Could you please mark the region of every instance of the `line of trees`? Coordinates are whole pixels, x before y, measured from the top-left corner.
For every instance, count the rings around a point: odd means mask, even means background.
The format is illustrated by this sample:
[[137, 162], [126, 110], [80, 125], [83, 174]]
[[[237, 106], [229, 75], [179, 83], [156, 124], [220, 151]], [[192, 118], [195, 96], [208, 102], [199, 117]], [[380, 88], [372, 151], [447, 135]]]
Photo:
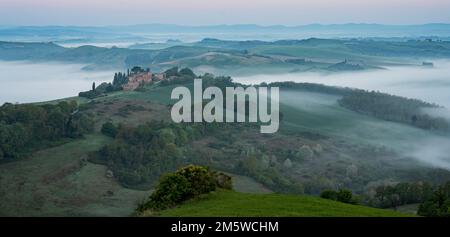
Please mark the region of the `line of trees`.
[[[427, 114], [423, 109], [432, 108], [441, 108], [437, 105], [415, 99], [411, 99], [373, 91], [369, 91], [344, 87], [339, 87], [329, 86], [313, 83], [279, 82], [274, 82], [267, 85], [274, 87], [279, 87], [283, 89], [302, 90], [310, 92], [314, 92], [338, 95], [343, 97], [338, 101], [339, 105], [343, 107], [359, 113], [370, 115], [384, 120], [403, 123], [424, 129], [431, 130], [450, 131], [450, 122], [444, 118]], [[261, 86], [265, 86], [264, 82]]]
[[446, 119], [439, 117], [433, 117], [428, 114], [424, 113], [423, 109], [430, 108], [439, 108], [439, 106], [415, 99], [410, 99], [378, 92], [372, 91], [371, 92], [362, 90], [353, 90], [349, 93], [347, 93], [338, 101], [341, 106], [359, 113], [370, 115], [385, 120], [398, 122], [407, 124], [424, 129], [433, 130], [448, 131], [450, 128], [450, 124]]
[[79, 97], [84, 97], [89, 99], [93, 99], [102, 95], [105, 93], [108, 93], [122, 90], [122, 85], [127, 84], [129, 80], [130, 70], [126, 73], [119, 72], [114, 74], [114, 77], [112, 83], [110, 81], [109, 83], [105, 82], [101, 84], [96, 87], [94, 82], [92, 86], [92, 90], [87, 91], [79, 92]]
[[128, 83], [129, 77], [129, 71], [127, 76], [127, 73], [117, 72], [119, 73], [115, 73], [114, 78], [112, 84], [113, 86], [118, 87]]
[[[355, 90], [350, 88], [342, 87], [329, 86], [321, 84], [313, 83], [308, 83], [286, 82], [274, 82], [269, 84], [268, 85], [268, 86], [273, 87], [278, 87], [284, 89], [302, 90], [310, 92], [314, 92], [321, 93], [337, 95], [345, 95], [350, 93]], [[262, 83], [261, 86], [265, 86], [268, 84]]]
[[434, 189], [433, 185], [425, 182], [421, 182], [411, 183], [402, 182], [394, 185], [386, 185], [378, 186], [375, 190], [374, 196], [365, 201], [371, 206], [382, 208], [395, 208], [398, 206], [409, 204], [414, 204], [423, 202], [429, 199], [433, 195]]

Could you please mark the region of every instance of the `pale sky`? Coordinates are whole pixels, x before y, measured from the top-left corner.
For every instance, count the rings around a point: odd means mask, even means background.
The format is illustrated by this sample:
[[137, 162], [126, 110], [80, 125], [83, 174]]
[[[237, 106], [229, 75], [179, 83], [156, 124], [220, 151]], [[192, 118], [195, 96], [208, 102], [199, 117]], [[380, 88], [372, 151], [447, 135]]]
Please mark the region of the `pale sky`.
[[159, 23], [169, 23], [187, 25], [204, 25], [221, 24], [300, 25], [316, 23], [326, 24], [353, 23], [408, 24], [439, 23], [450, 23], [450, 0], [315, 0], [311, 1], [299, 0], [152, 0], [0, 0], [0, 25], [117, 25]]

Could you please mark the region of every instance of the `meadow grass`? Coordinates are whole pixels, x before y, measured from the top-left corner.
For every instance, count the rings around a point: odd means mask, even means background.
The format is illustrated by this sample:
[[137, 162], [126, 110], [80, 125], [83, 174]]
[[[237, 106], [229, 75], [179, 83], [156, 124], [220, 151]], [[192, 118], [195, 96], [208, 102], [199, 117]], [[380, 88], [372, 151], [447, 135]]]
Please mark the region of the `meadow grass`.
[[132, 214], [138, 202], [147, 197], [151, 191], [139, 191], [124, 188], [113, 179], [106, 177], [106, 167], [88, 162], [84, 162], [89, 152], [97, 150], [112, 139], [99, 134], [88, 135], [83, 139], [78, 139], [62, 145], [38, 151], [29, 157], [0, 165], [0, 216], [126, 216]]
[[202, 217], [279, 217], [411, 217], [415, 215], [397, 212], [390, 210], [379, 209], [356, 205], [346, 204], [316, 197], [307, 196], [276, 194], [258, 194], [240, 193], [233, 191], [220, 190], [197, 199], [188, 201], [178, 207], [161, 211], [157, 216], [164, 216], [181, 217], [185, 216]]

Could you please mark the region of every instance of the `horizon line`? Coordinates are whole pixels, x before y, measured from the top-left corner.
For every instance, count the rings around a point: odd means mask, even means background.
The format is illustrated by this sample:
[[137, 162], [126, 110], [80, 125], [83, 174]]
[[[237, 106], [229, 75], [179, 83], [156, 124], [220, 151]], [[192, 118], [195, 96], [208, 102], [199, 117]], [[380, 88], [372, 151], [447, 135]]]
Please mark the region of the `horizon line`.
[[283, 24], [262, 24], [250, 23], [228, 24], [225, 23], [221, 24], [212, 24], [208, 25], [196, 24], [189, 24], [167, 23], [156, 23], [146, 23], [124, 24], [117, 24], [95, 25], [79, 24], [81, 25], [71, 24], [38, 24], [34, 25], [30, 24], [22, 24], [18, 25], [12, 24], [6, 24], [4, 25], [0, 24], [0, 27], [94, 27], [98, 28], [117, 27], [147, 26], [166, 26], [189, 27], [222, 27], [245, 26], [250, 26], [266, 28], [273, 27], [277, 27], [294, 28], [312, 26], [334, 26], [353, 25], [392, 26], [396, 27], [415, 26], [440, 25], [450, 25], [450, 22], [430, 22], [426, 23], [414, 24], [392, 24], [378, 23], [358, 22], [336, 23], [312, 23], [295, 25]]

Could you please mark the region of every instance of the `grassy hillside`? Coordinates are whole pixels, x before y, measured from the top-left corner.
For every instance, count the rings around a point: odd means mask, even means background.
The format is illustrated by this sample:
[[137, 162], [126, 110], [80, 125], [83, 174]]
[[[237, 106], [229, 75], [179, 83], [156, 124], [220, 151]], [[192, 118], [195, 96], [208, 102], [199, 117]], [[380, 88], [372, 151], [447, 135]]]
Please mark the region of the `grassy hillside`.
[[[208, 136], [193, 143], [192, 147], [197, 157], [191, 162], [209, 166], [216, 169], [249, 176], [256, 179], [261, 178], [259, 174], [272, 175], [273, 171], [265, 171], [267, 161], [279, 164], [280, 175], [305, 185], [305, 192], [317, 194], [323, 189], [339, 187], [345, 187], [359, 193], [366, 191], [378, 182], [415, 181], [419, 180], [434, 182], [439, 175], [430, 168], [402, 154], [418, 150], [422, 138], [443, 139], [431, 132], [406, 125], [382, 120], [365, 115], [340, 107], [337, 101], [341, 96], [306, 91], [282, 89], [280, 108], [283, 115], [279, 133], [268, 136], [261, 136], [258, 131], [247, 131], [231, 129], [226, 133], [215, 137]], [[170, 107], [164, 106], [175, 102], [170, 100], [170, 92], [176, 85], [164, 86], [152, 85], [144, 92], [116, 92], [104, 97], [97, 98], [89, 111], [96, 115], [99, 125], [106, 121], [127, 123], [134, 126], [152, 120], [161, 120], [170, 121]], [[236, 169], [242, 159], [258, 170], [251, 174]], [[130, 115], [122, 115], [121, 111], [129, 105], [141, 106], [145, 108], [141, 111], [130, 111]], [[305, 145], [313, 150], [313, 156], [308, 156], [298, 151]], [[249, 154], [264, 158], [253, 164]], [[292, 163], [292, 167], [282, 165], [288, 157]], [[255, 180], [262, 183], [270, 189], [277, 191], [263, 180]], [[192, 84], [185, 85], [192, 90]], [[411, 144], [418, 144], [418, 146], [411, 148]], [[239, 186], [245, 190], [245, 184]], [[242, 150], [246, 155], [242, 158]]]
[[[234, 190], [244, 193], [224, 192], [212, 194], [201, 200], [189, 202], [179, 208], [162, 212], [162, 216], [171, 215], [224, 215], [237, 216], [241, 215], [316, 216], [378, 216], [401, 215], [394, 212], [357, 206], [350, 206], [312, 197], [268, 194], [272, 191], [292, 193], [293, 188], [303, 188], [304, 193], [317, 194], [324, 189], [347, 188], [361, 195], [384, 182], [417, 181], [436, 182], [450, 177], [448, 172], [427, 167], [412, 159], [378, 146], [393, 147], [401, 151], [413, 142], [415, 138], [436, 137], [428, 131], [359, 114], [341, 107], [336, 102], [341, 96], [297, 90], [282, 90], [280, 107], [283, 117], [279, 133], [262, 136], [257, 129], [240, 127], [221, 130], [195, 141], [189, 145], [191, 162], [238, 175], [233, 175]], [[113, 178], [107, 178], [107, 167], [86, 161], [87, 154], [111, 143], [113, 140], [94, 132], [83, 139], [73, 140], [65, 144], [35, 152], [31, 157], [0, 164], [0, 216], [127, 216], [136, 208], [136, 204], [148, 196], [150, 192], [124, 188]], [[145, 91], [117, 92], [90, 101], [76, 98], [84, 107], [84, 112], [93, 114], [98, 132], [105, 121], [135, 126], [154, 120], [170, 121], [170, 92], [175, 85], [168, 86], [148, 85]], [[190, 89], [193, 84], [186, 84]]]
[[74, 140], [63, 145], [38, 151], [30, 157], [0, 165], [0, 216], [128, 216], [135, 207], [137, 202], [143, 199], [148, 195], [148, 191], [131, 190], [120, 186], [114, 179], [106, 177], [107, 168], [104, 166], [86, 162], [87, 153], [97, 149], [110, 141], [107, 137], [100, 135], [90, 135], [83, 139]]
[[240, 193], [232, 191], [220, 191], [209, 194], [203, 198], [195, 200], [188, 201], [179, 207], [163, 211], [157, 215], [164, 216], [224, 216], [228, 217], [243, 216], [272, 216], [295, 217], [331, 217], [335, 216], [344, 217], [355, 217], [359, 216], [370, 217], [399, 217], [414, 216], [393, 211], [346, 204], [319, 198], [307, 196], [272, 194], [256, 194]]

